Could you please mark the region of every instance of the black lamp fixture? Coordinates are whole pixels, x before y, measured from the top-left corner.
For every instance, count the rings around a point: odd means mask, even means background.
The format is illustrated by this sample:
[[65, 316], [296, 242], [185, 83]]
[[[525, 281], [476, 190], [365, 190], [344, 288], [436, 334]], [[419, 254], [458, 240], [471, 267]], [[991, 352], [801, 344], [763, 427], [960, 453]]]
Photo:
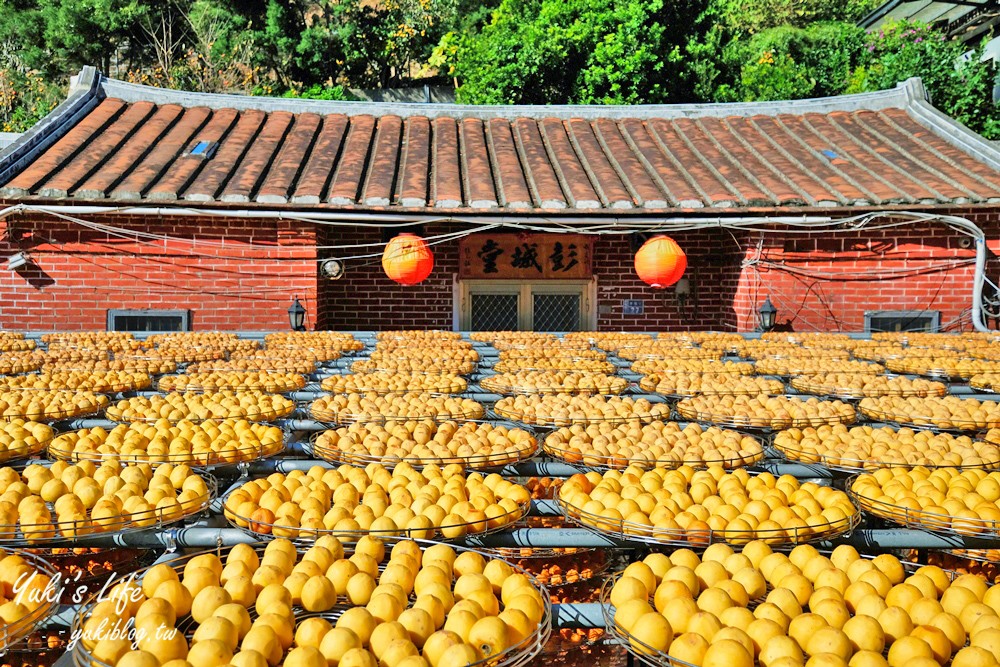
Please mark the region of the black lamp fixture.
[[289, 322], [293, 331], [305, 331], [306, 310], [299, 301], [296, 294], [293, 303], [288, 309]]
[[774, 327], [776, 323], [777, 308], [771, 303], [769, 295], [760, 307], [758, 312], [759, 326], [760, 331], [765, 332], [770, 332]]

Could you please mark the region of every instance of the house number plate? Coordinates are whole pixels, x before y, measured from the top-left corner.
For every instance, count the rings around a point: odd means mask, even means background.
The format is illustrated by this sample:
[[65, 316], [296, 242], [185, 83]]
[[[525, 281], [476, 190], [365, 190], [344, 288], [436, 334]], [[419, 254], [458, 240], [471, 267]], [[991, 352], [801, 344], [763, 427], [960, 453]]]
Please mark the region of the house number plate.
[[644, 300], [623, 300], [623, 315], [642, 315], [644, 312]]

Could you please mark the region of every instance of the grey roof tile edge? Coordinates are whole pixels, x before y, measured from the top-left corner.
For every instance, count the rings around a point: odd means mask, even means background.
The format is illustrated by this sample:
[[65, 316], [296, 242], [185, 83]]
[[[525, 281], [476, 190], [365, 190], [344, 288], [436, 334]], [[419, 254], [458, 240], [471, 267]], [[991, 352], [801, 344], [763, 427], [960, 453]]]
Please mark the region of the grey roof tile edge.
[[932, 105], [921, 81], [915, 77], [904, 82], [913, 93], [904, 107], [914, 119], [944, 141], [968, 154], [976, 160], [984, 163], [996, 170], [1000, 171], [1000, 148], [994, 143], [978, 134]]
[[0, 149], [5, 148], [13, 143], [20, 138], [23, 133], [17, 132], [0, 132]]
[[441, 104], [352, 102], [259, 97], [178, 91], [128, 83], [99, 76], [101, 88], [107, 97], [115, 97], [127, 102], [148, 101], [160, 104], [175, 103], [186, 107], [203, 106], [213, 108], [256, 109], [267, 111], [312, 112], [322, 114], [341, 113], [349, 116], [364, 115], [397, 115], [404, 118], [415, 116], [489, 119], [494, 118], [585, 118], [664, 118], [746, 116], [798, 113], [828, 113], [837, 111], [880, 110], [904, 106], [911, 97], [907, 89], [912, 79], [886, 91], [792, 101], [653, 105], [505, 105], [501, 106]]
[[102, 78], [95, 68], [87, 66], [73, 80], [67, 98], [21, 136], [0, 151], [0, 184], [8, 181], [30, 163], [41, 153], [63, 136], [97, 105], [104, 96], [101, 89]]

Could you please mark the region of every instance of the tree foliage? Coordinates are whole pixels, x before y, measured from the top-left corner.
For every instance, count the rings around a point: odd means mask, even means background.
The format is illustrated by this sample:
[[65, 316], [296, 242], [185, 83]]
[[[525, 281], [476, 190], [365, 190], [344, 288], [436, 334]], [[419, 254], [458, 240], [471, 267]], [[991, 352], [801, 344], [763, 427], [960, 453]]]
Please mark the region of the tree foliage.
[[0, 70], [0, 132], [20, 132], [30, 127], [55, 108], [64, 96], [62, 90], [43, 79], [37, 72], [23, 72], [13, 69], [5, 68]]
[[769, 29], [784, 26], [802, 28], [817, 22], [842, 21], [853, 23], [881, 4], [883, 0], [712, 0], [700, 20], [704, 27], [710, 26], [738, 38], [754, 35]]
[[[469, 11], [460, 20], [459, 13], [468, 0], [205, 0], [5, 0], [0, 3], [0, 86], [19, 89], [19, 81], [30, 75], [52, 90], [66, 85], [69, 77], [86, 65], [96, 65], [106, 74], [138, 83], [200, 91], [344, 97], [346, 88], [403, 86], [432, 74], [426, 63], [443, 35], [468, 21], [477, 11]], [[39, 106], [26, 95], [16, 94], [8, 106], [0, 106], [0, 122], [20, 130], [35, 120]], [[27, 107], [14, 115], [13, 108]]]
[[851, 78], [865, 39], [865, 33], [853, 24], [837, 22], [820, 22], [801, 27], [787, 25], [768, 28], [744, 39], [731, 41], [721, 48], [721, 56], [711, 59], [721, 64], [716, 79], [701, 90], [713, 102], [791, 99], [841, 94]]
[[991, 96], [996, 77], [991, 63], [984, 63], [963, 44], [921, 24], [895, 24], [867, 34], [856, 23], [882, 0], [1, 0], [0, 5], [0, 128], [20, 131], [35, 122], [61, 99], [69, 76], [90, 63], [112, 76], [145, 84], [201, 91], [338, 99], [351, 98], [350, 89], [400, 87], [432, 81], [454, 83], [459, 101], [488, 104], [613, 104], [779, 100], [882, 90], [912, 76], [921, 77], [937, 107], [990, 138], [1000, 138], [1000, 120]]
[[696, 29], [684, 48], [694, 99], [721, 102], [795, 99], [885, 90], [910, 77], [921, 77], [935, 105], [988, 138], [1000, 138], [1000, 111], [991, 98], [996, 77], [992, 63], [980, 62], [979, 52], [967, 57], [968, 46], [957, 40], [949, 40], [939, 31], [919, 23], [894, 23], [866, 34], [855, 22], [880, 3], [863, 0], [763, 0], [754, 3], [743, 0], [710, 0], [709, 6], [699, 18]]
[[459, 100], [474, 103], [584, 103], [623, 104], [667, 101], [676, 98], [682, 65], [672, 56], [683, 43], [683, 35], [675, 26], [689, 25], [704, 7], [700, 0], [503, 0], [483, 29], [453, 41], [455, 47], [446, 61], [457, 80]]
[[0, 41], [8, 45], [5, 55], [7, 59], [17, 57], [26, 68], [38, 71], [48, 76], [61, 75], [60, 67], [68, 67], [77, 70], [83, 65], [92, 63], [108, 70], [116, 54], [137, 48], [135, 41], [131, 38], [141, 16], [148, 11], [153, 3], [136, 0], [6, 0], [0, 10]]
[[867, 35], [860, 62], [844, 92], [862, 92], [886, 89], [911, 76], [920, 76], [931, 97], [933, 103], [970, 128], [992, 137], [1000, 137], [1000, 112], [992, 100], [992, 91], [995, 79], [991, 66], [980, 62], [981, 52], [975, 51], [968, 57], [963, 57], [968, 49], [959, 42], [946, 40], [940, 33], [922, 24], [896, 23]]

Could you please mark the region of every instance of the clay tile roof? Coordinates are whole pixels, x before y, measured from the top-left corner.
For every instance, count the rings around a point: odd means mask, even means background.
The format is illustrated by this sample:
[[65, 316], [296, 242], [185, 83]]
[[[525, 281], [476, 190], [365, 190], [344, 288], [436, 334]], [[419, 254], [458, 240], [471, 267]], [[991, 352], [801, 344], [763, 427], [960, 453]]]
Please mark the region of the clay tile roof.
[[182, 93], [133, 85], [105, 78], [86, 67], [67, 100], [28, 133], [0, 152], [0, 198], [10, 201], [239, 205], [246, 208], [332, 209], [479, 212], [624, 214], [748, 208], [789, 212], [804, 208], [902, 205], [939, 206], [1000, 201], [1000, 150], [930, 106], [919, 80], [912, 79], [886, 92], [826, 99], [730, 105], [489, 107], [328, 102]]

